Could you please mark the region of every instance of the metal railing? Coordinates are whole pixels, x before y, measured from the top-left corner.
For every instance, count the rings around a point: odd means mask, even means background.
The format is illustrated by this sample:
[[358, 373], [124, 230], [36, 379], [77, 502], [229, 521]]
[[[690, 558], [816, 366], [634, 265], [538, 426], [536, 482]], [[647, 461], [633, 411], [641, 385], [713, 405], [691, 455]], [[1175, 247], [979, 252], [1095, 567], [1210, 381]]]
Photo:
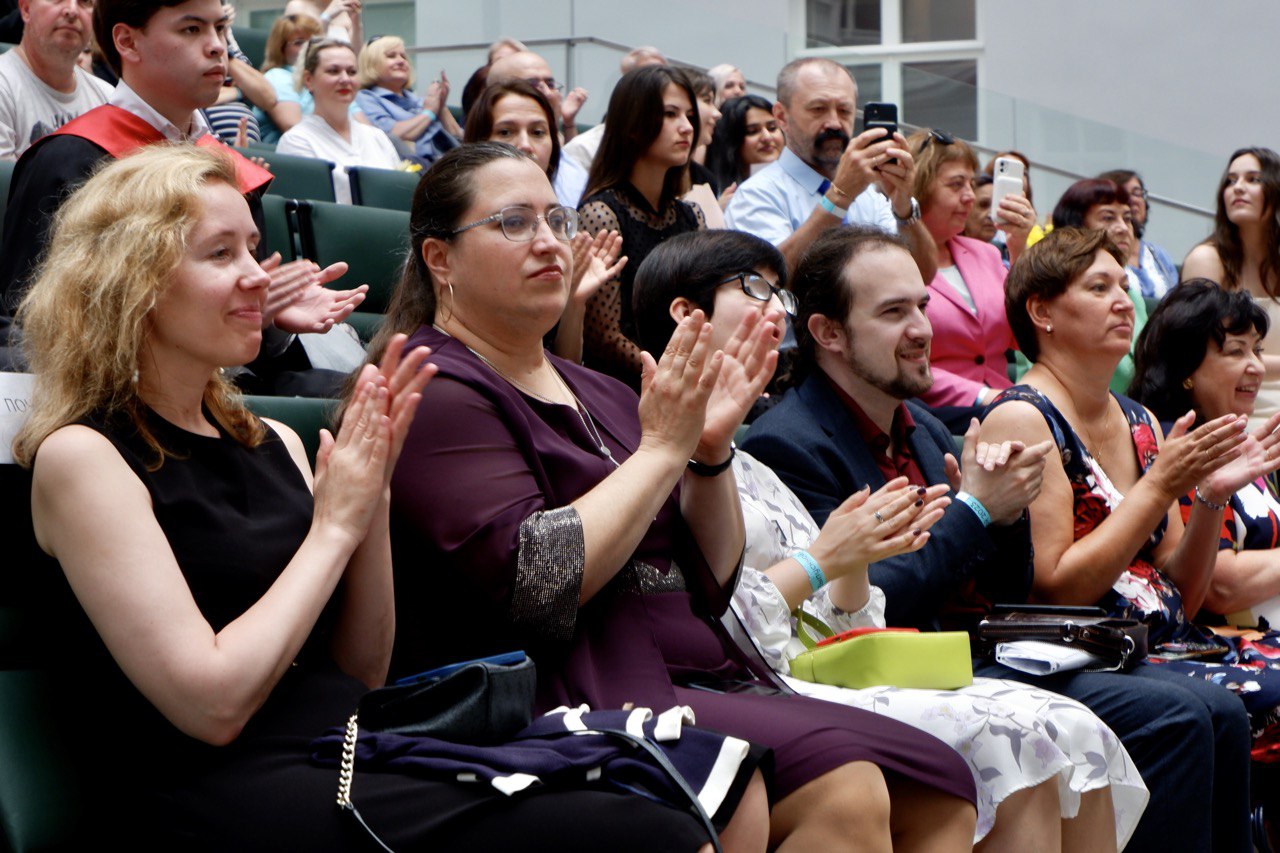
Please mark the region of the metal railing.
[[[528, 47], [535, 50], [540, 47], [551, 47], [564, 49], [566, 58], [565, 84], [567, 89], [575, 85], [574, 49], [583, 46], [599, 47], [616, 52], [620, 58], [635, 47], [592, 36], [577, 37], [528, 39], [521, 40]], [[487, 53], [491, 42], [476, 42], [407, 47], [407, 52], [412, 56], [474, 50]], [[747, 85], [754, 90], [776, 93], [775, 83], [747, 79]], [[705, 72], [708, 67], [669, 56], [667, 61], [676, 66]]]

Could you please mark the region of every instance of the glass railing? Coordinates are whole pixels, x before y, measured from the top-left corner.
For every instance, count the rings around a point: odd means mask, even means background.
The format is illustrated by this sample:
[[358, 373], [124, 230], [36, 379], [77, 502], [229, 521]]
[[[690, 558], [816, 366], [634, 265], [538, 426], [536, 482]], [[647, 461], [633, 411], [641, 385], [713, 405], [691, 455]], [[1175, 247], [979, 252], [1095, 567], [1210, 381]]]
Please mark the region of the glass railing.
[[[902, 67], [903, 127], [936, 126], [954, 131], [974, 143], [984, 164], [996, 151], [1019, 149], [1032, 160], [1032, 192], [1042, 221], [1047, 220], [1062, 192], [1076, 180], [1115, 168], [1130, 168], [1142, 174], [1148, 190], [1150, 215], [1147, 237], [1165, 247], [1177, 262], [1211, 230], [1217, 184], [1226, 163], [1221, 157], [1022, 100], [904, 63]], [[592, 37], [526, 39], [529, 48], [542, 54], [554, 68], [564, 69], [563, 80], [570, 87], [577, 81], [616, 79], [618, 60], [631, 46]], [[420, 76], [430, 80], [439, 66], [475, 68], [484, 62], [488, 42], [411, 47]], [[599, 120], [609, 96], [596, 91], [578, 120], [589, 123]], [[750, 80], [750, 89], [771, 95], [773, 81]], [[466, 80], [454, 80], [452, 100], [456, 101]]]
[[1225, 166], [1225, 158], [1110, 125], [904, 66], [903, 89], [909, 105], [911, 92], [929, 90], [950, 92], [952, 111], [932, 107], [903, 114], [910, 123], [948, 127], [947, 120], [959, 121], [960, 112], [970, 104], [977, 123], [976, 146], [983, 164], [997, 151], [1015, 149], [1030, 157], [1033, 198], [1042, 221], [1048, 218], [1060, 194], [1074, 181], [1116, 168], [1129, 168], [1142, 174], [1149, 196], [1147, 238], [1165, 247], [1179, 265], [1188, 251], [1211, 231], [1218, 183]]

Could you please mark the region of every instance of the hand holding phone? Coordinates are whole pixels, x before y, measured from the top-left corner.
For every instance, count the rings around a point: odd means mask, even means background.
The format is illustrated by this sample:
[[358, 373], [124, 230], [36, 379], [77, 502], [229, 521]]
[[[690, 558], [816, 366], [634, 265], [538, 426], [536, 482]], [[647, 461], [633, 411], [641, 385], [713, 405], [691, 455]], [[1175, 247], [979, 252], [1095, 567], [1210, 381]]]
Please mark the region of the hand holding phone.
[[1001, 200], [1006, 196], [1013, 194], [1022, 194], [1024, 190], [1024, 166], [1021, 161], [1010, 157], [1001, 157], [996, 159], [993, 169], [993, 186], [990, 213], [991, 220], [998, 225], [1002, 222], [998, 217], [998, 210]]
[[[883, 128], [887, 133], [875, 142], [891, 141], [898, 130], [898, 109], [896, 104], [881, 102], [872, 102], [865, 105], [863, 114], [864, 120], [864, 130]], [[890, 158], [886, 163], [897, 163], [896, 158]]]

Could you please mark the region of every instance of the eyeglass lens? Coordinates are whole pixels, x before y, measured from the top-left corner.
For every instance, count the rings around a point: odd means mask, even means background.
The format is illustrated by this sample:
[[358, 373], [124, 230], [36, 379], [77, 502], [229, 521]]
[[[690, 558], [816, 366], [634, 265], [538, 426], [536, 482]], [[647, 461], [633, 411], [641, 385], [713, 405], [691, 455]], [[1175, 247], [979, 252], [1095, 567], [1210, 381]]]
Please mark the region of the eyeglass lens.
[[539, 217], [532, 209], [525, 207], [509, 207], [500, 211], [500, 224], [505, 236], [512, 241], [525, 241], [532, 240], [536, 233], [539, 219], [544, 219], [555, 237], [564, 241], [570, 240], [576, 235], [578, 228], [578, 216], [576, 211], [561, 206], [549, 209], [544, 217]]
[[744, 291], [754, 298], [767, 302], [776, 294], [785, 311], [789, 314], [794, 314], [796, 309], [796, 298], [793, 293], [773, 286], [765, 279], [759, 275], [749, 274], [742, 277]]

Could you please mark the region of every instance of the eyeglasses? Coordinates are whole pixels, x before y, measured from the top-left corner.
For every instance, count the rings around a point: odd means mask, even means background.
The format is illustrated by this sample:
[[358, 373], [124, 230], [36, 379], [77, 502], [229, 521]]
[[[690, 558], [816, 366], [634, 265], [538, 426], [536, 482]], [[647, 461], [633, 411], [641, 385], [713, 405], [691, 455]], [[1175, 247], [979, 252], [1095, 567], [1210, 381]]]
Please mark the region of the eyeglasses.
[[1148, 195], [1147, 191], [1142, 187], [1140, 186], [1128, 192], [1129, 199], [1146, 199]]
[[450, 232], [451, 236], [455, 236], [463, 232], [491, 222], [498, 222], [505, 237], [512, 242], [527, 242], [533, 240], [536, 234], [539, 220], [545, 222], [555, 237], [562, 241], [568, 242], [577, 234], [579, 226], [579, 217], [577, 211], [571, 208], [559, 205], [549, 207], [544, 215], [537, 214], [534, 209], [521, 205], [506, 207], [492, 215], [460, 227]]
[[776, 294], [786, 314], [795, 317], [797, 310], [797, 298], [793, 293], [770, 283], [761, 275], [754, 273], [738, 273], [719, 282], [719, 286], [737, 281], [744, 293], [750, 297], [768, 303]]
[[536, 88], [540, 89], [545, 88], [563, 93], [564, 89], [564, 84], [557, 82], [554, 77], [531, 77], [524, 80]]
[[949, 146], [955, 143], [955, 138], [947, 132], [934, 129], [930, 129], [929, 134], [922, 143], [921, 148], [921, 152], [928, 148], [931, 142], [936, 140], [940, 145]]

